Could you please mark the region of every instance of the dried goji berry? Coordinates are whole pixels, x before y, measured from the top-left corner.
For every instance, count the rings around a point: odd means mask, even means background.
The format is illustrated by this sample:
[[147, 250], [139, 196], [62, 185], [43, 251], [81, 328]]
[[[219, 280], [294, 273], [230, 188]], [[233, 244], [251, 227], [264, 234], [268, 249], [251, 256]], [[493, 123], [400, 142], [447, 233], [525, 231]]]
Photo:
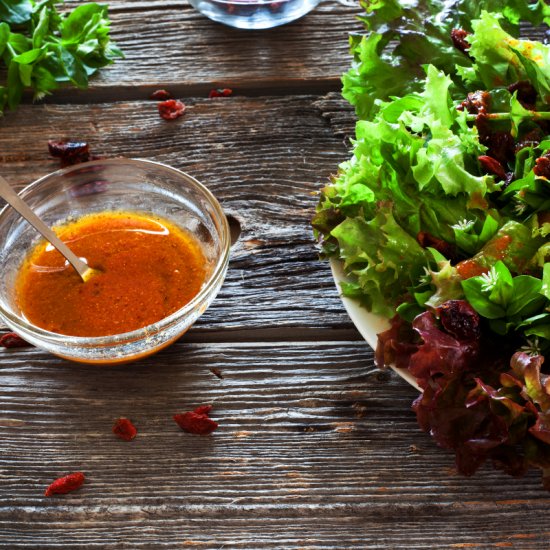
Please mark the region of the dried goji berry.
[[448, 243], [445, 241], [434, 236], [429, 233], [424, 231], [420, 231], [417, 235], [417, 241], [421, 247], [426, 248], [430, 247], [435, 249], [446, 257], [447, 259], [454, 260], [456, 255], [456, 252], [453, 245]]
[[210, 404], [197, 407], [194, 411], [174, 415], [175, 422], [184, 430], [190, 433], [201, 435], [206, 435], [211, 433], [218, 428], [218, 423], [209, 418], [208, 414], [212, 408]]
[[535, 168], [533, 170], [534, 174], [539, 177], [544, 177], [550, 180], [550, 155], [547, 153], [537, 159]]
[[14, 332], [10, 332], [5, 334], [0, 337], [0, 346], [7, 348], [14, 348], [31, 346], [31, 344], [26, 341]]
[[501, 163], [497, 160], [489, 156], [485, 155], [480, 155], [478, 159], [481, 165], [485, 170], [491, 174], [495, 175], [502, 180], [506, 180], [506, 173]]
[[48, 148], [51, 156], [59, 158], [62, 166], [67, 166], [89, 161], [90, 160], [90, 156], [88, 143], [84, 142], [74, 142], [66, 140], [48, 140]]
[[233, 92], [233, 90], [229, 88], [218, 88], [216, 89], [212, 89], [209, 93], [209, 98], [226, 97], [231, 96]]
[[166, 90], [162, 89], [158, 89], [160, 90], [157, 90], [151, 94], [150, 99], [162, 101], [164, 100], [171, 99], [172, 97], [171, 93]]
[[212, 409], [212, 405], [203, 405], [198, 407], [193, 411], [193, 412], [198, 415], [207, 415], [207, 417]]
[[471, 34], [463, 29], [459, 28], [451, 29], [451, 39], [454, 46], [456, 48], [462, 52], [467, 53], [470, 47], [470, 43], [465, 38]]
[[533, 110], [537, 99], [537, 92], [534, 86], [528, 81], [518, 81], [508, 86], [507, 90], [511, 93], [517, 92], [517, 99], [525, 108]]
[[169, 99], [170, 100], [163, 101], [158, 104], [158, 108], [160, 116], [166, 120], [172, 120], [177, 118], [181, 116], [185, 113], [186, 106], [179, 100]]
[[131, 441], [136, 437], [137, 433], [137, 429], [129, 419], [125, 418], [119, 418], [115, 423], [112, 429], [113, 433], [121, 439], [127, 441]]
[[67, 475], [63, 477], [57, 479], [50, 484], [44, 493], [46, 497], [48, 497], [54, 494], [65, 494], [69, 492], [73, 491], [81, 487], [85, 480], [85, 475], [81, 472], [76, 472]]
[[222, 372], [219, 368], [213, 367], [214, 368], [210, 368], [210, 370], [214, 375], [220, 379], [222, 379], [224, 378]]

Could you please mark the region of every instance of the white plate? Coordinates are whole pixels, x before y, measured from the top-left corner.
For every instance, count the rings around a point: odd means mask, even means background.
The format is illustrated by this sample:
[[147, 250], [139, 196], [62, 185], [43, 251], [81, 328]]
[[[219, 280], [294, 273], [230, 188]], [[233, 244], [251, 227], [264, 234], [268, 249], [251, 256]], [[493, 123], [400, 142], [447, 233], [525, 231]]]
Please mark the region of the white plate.
[[[340, 287], [340, 283], [348, 280], [343, 270], [341, 262], [332, 258], [330, 262], [332, 273], [334, 279], [342, 301], [349, 316], [360, 333], [374, 351], [376, 350], [377, 342], [377, 334], [389, 328], [390, 324], [387, 319], [369, 312], [352, 299], [342, 296]], [[415, 379], [407, 370], [397, 368], [392, 366], [392, 369], [411, 385], [420, 391], [420, 389]]]

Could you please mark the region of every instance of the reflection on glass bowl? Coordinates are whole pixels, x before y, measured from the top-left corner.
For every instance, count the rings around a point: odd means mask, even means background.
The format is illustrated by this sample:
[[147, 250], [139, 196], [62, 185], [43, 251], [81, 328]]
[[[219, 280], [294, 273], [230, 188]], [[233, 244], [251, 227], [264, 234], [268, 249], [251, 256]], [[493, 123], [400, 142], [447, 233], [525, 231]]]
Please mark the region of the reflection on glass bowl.
[[319, 4], [320, 0], [189, 0], [190, 4], [204, 15], [213, 20], [227, 25], [243, 29], [266, 29], [285, 24], [300, 18], [313, 9]]

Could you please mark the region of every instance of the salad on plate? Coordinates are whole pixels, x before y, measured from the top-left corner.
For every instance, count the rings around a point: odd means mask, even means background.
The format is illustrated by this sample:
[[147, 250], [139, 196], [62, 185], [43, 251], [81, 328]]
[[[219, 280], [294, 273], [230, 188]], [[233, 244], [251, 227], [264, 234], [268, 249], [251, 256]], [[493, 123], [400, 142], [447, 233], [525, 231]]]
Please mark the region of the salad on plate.
[[343, 96], [354, 105], [358, 119], [351, 159], [341, 164], [332, 181], [322, 190], [313, 223], [324, 256], [337, 262], [346, 275], [340, 286], [342, 294], [389, 323], [388, 328], [377, 335], [376, 364], [404, 369], [422, 391], [413, 404], [421, 428], [430, 433], [439, 445], [455, 452], [458, 471], [470, 476], [486, 461], [516, 477], [535, 467], [542, 471], [544, 487], [550, 490], [550, 359], [550, 225], [550, 45], [520, 37], [520, 30], [531, 24], [542, 37], [550, 21], [550, 7], [543, 1], [499, 0], [364, 0], [366, 34], [350, 37], [353, 65], [343, 77]]

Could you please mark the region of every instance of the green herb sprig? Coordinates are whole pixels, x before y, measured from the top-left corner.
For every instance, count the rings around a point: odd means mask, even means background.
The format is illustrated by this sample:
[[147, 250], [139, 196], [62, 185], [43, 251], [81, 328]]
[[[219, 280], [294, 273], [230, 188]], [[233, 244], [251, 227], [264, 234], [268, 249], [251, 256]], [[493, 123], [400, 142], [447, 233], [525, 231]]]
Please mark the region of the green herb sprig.
[[1, 63], [6, 69], [6, 76], [0, 88], [0, 113], [6, 109], [15, 110], [20, 103], [24, 89], [32, 90], [34, 100], [39, 100], [65, 83], [69, 83], [80, 88], [87, 88], [89, 77], [99, 69], [111, 63], [118, 57], [123, 57], [122, 52], [109, 38], [110, 24], [107, 6], [91, 3], [82, 4], [68, 13], [57, 11], [58, 0], [0, 0], [0, 53]]

